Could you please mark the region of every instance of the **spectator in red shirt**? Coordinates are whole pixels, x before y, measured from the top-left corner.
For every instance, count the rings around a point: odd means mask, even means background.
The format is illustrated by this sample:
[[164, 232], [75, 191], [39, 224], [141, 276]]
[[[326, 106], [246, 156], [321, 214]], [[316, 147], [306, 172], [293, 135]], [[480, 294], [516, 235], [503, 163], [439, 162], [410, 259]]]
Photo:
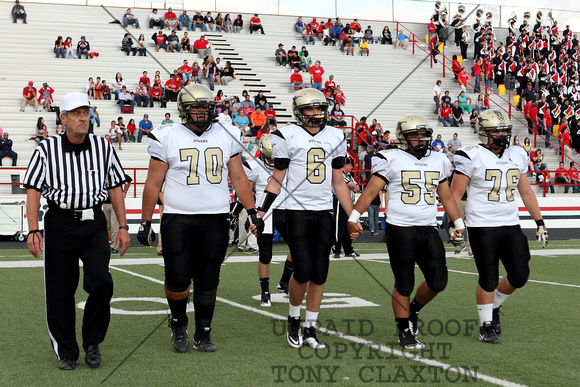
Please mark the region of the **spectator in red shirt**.
[[452, 70], [454, 74], [454, 78], [456, 82], [458, 79], [458, 75], [461, 71], [461, 65], [458, 60], [457, 57], [457, 55], [453, 55], [452, 66]]
[[180, 68], [179, 67], [181, 78], [183, 79], [183, 83], [187, 84], [188, 81], [191, 80], [192, 76], [192, 68], [188, 65], [188, 61], [184, 59], [183, 64]]
[[23, 89], [23, 94], [22, 105], [20, 111], [23, 112], [25, 111], [25, 107], [27, 104], [32, 105], [34, 105], [36, 112], [40, 112], [40, 109], [38, 107], [37, 93], [37, 89], [33, 86], [33, 81], [29, 81], [28, 86]]
[[167, 41], [167, 36], [160, 30], [157, 36], [156, 34], [154, 38], [156, 45], [156, 49], [158, 53], [160, 48], [165, 49], [168, 53], [170, 49], [169, 47], [169, 43]]
[[147, 71], [143, 71], [143, 75], [144, 76], [140, 77], [139, 82], [143, 82], [144, 86], [147, 87], [148, 90], [150, 90], [151, 86], [151, 82], [149, 77]]
[[295, 90], [300, 90], [305, 88], [306, 87], [303, 81], [303, 77], [302, 76], [299, 72], [299, 68], [294, 68], [294, 71], [290, 78], [291, 86], [291, 92], [295, 92]]
[[334, 77], [333, 75], [329, 75], [329, 77], [328, 81], [325, 82], [324, 88], [331, 87], [332, 90], [334, 91], [336, 88], [337, 87], [335, 82], [334, 81]]
[[560, 155], [563, 151], [567, 156], [571, 157], [572, 155], [571, 149], [570, 146], [570, 131], [568, 126], [565, 126], [561, 134], [560, 135]]
[[572, 184], [576, 185], [572, 187], [573, 189], [573, 193], [577, 193], [580, 192], [580, 185], [579, 174], [574, 162], [572, 160], [570, 163], [570, 167], [568, 171], [568, 175]]
[[334, 92], [334, 100], [342, 106], [346, 105], [345, 104], [345, 97], [344, 93], [341, 89], [340, 85], [339, 84]]
[[177, 101], [177, 97], [179, 92], [181, 89], [181, 84], [176, 80], [175, 75], [176, 74], [171, 74], [170, 78], [165, 84], [165, 96], [168, 100], [173, 101]]
[[208, 56], [211, 56], [211, 43], [205, 39], [205, 35], [201, 35], [199, 39], [195, 41], [193, 47], [193, 51], [199, 53], [202, 58], [204, 58]]
[[469, 75], [468, 75], [465, 67], [462, 67], [461, 70], [458, 75], [458, 80], [461, 90], [465, 92], [467, 95], [467, 83], [468, 79], [470, 79]]
[[530, 126], [531, 130], [530, 133], [533, 133], [534, 130], [537, 130], [536, 125], [537, 125], [538, 117], [538, 110], [537, 103], [533, 103], [531, 108], [529, 110], [529, 117], [532, 123], [531, 128]]
[[438, 120], [442, 123], [444, 127], [447, 127], [451, 125], [450, 119], [451, 109], [447, 104], [446, 102], [442, 102], [441, 108], [439, 109], [439, 113]]
[[38, 91], [38, 102], [48, 111], [50, 111], [50, 106], [53, 101], [52, 93], [53, 95], [54, 91], [55, 90], [46, 83], [43, 83], [43, 88]]
[[154, 101], [157, 101], [161, 103], [161, 107], [163, 108], [164, 103], [163, 90], [160, 88], [158, 83], [154, 83], [153, 86], [150, 91], [149, 96], [150, 94], [150, 99], [149, 103], [151, 108], [154, 107]]
[[171, 7], [167, 9], [169, 10], [165, 13], [164, 17], [165, 23], [165, 28], [166, 26], [168, 30], [173, 30], [177, 28], [178, 22], [178, 16], [173, 12]]
[[[555, 175], [555, 182], [556, 184], [571, 184], [571, 179], [569, 175], [567, 170], [564, 167], [564, 163], [560, 161], [559, 166], [556, 170]], [[564, 193], [568, 193], [569, 189], [568, 185], [564, 186]]]
[[261, 26], [261, 21], [257, 14], [253, 14], [255, 15], [250, 19], [250, 28], [249, 26], [250, 34], [252, 34], [254, 30], [255, 31], [260, 30], [261, 32], [261, 34], [265, 34], [263, 28], [262, 24]]
[[352, 28], [353, 33], [356, 32], [360, 32], [362, 29], [362, 25], [357, 21], [359, 20], [355, 18], [353, 22], [350, 25], [351, 30]]
[[277, 126], [276, 112], [274, 109], [273, 105], [269, 105], [269, 107], [264, 113], [265, 117], [266, 115], [267, 122], [270, 127], [275, 126]]
[[314, 88], [319, 89], [317, 90], [322, 91], [322, 77], [324, 73], [324, 69], [320, 66], [321, 62], [317, 60], [315, 63], [315, 65], [308, 68], [308, 72], [311, 74], [310, 78], [311, 86]]

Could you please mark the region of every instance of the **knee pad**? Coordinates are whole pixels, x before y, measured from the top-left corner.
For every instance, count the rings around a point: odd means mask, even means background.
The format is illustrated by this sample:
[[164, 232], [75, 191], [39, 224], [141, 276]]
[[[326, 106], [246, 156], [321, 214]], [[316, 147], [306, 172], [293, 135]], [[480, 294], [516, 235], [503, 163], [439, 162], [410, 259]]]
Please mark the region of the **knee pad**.
[[517, 288], [521, 288], [526, 284], [529, 277], [530, 272], [529, 265], [525, 264], [526, 265], [522, 264], [517, 267], [514, 271], [507, 274], [508, 281], [513, 287]]
[[306, 283], [310, 281], [312, 276], [312, 271], [311, 269], [307, 270], [304, 269], [300, 270], [299, 269], [295, 267], [293, 274], [293, 276], [296, 281], [300, 283]]
[[400, 281], [396, 280], [394, 286], [395, 288], [401, 296], [408, 297], [410, 296], [413, 290], [414, 284], [414, 282], [411, 282], [405, 281], [406, 283], [404, 286], [400, 284]]
[[173, 300], [180, 300], [187, 299], [190, 293], [190, 289], [189, 285], [184, 291], [183, 288], [174, 288], [170, 287], [166, 284], [164, 288], [165, 289], [165, 293], [167, 298]]
[[482, 276], [480, 275], [478, 282], [482, 289], [487, 292], [493, 292], [497, 287], [498, 283], [498, 279], [496, 278], [491, 278], [487, 276]]
[[426, 277], [426, 283], [428, 288], [435, 292], [442, 292], [446, 288], [448, 281], [448, 273], [446, 267], [436, 267], [432, 272], [428, 279]]
[[270, 263], [272, 259], [272, 255], [267, 253], [263, 253], [261, 249], [260, 251], [259, 254], [259, 259], [260, 263], [265, 264], [270, 264]]

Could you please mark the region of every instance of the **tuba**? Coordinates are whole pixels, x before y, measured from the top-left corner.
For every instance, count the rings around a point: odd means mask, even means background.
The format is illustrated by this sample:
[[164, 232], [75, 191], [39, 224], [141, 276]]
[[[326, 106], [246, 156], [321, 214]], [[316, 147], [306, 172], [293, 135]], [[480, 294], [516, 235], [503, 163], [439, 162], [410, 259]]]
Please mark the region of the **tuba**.
[[463, 4], [459, 3], [458, 6], [457, 15], [458, 15], [462, 18], [464, 17], [466, 10], [465, 6]]
[[493, 19], [493, 14], [489, 11], [485, 14], [486, 18], [485, 22], [487, 23], [491, 23]]
[[443, 2], [439, 1], [436, 1], [435, 4], [434, 9], [436, 13], [440, 13], [447, 8], [441, 3]]
[[485, 12], [481, 9], [478, 9], [476, 12], [476, 20], [479, 21], [480, 21], [484, 13]]
[[523, 16], [524, 19], [527, 23], [526, 27], [524, 31], [527, 34], [531, 30], [532, 26], [530, 23], [531, 13], [528, 11], [526, 11]]
[[536, 15], [536, 22], [541, 24], [543, 20], [543, 13], [542, 11], [538, 11]]
[[517, 29], [515, 25], [517, 21], [517, 16], [515, 12], [512, 12], [512, 13], [508, 19], [508, 27], [510, 31], [514, 33], [514, 37], [516, 35], [518, 30]]

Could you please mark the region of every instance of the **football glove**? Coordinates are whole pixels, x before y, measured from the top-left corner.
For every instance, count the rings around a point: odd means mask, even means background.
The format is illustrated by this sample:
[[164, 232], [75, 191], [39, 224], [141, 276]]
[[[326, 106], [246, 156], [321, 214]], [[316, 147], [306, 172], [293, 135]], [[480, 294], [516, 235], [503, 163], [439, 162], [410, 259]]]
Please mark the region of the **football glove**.
[[238, 219], [234, 217], [234, 216], [230, 214], [228, 221], [229, 221], [229, 227], [232, 231], [236, 229], [238, 225]]
[[537, 229], [536, 234], [537, 240], [542, 242], [542, 247], [544, 248], [547, 246], [548, 242], [548, 232], [542, 220], [536, 222], [537, 224]]
[[155, 242], [156, 238], [155, 232], [151, 229], [151, 221], [147, 221], [143, 220], [140, 225], [138, 230], [137, 237], [140, 243], [146, 246], [151, 246]]
[[453, 221], [452, 221], [448, 223], [448, 229], [450, 237], [454, 236], [455, 234], [455, 239], [451, 238], [451, 243], [456, 247], [460, 246], [463, 241], [463, 234], [459, 233]]
[[251, 224], [255, 224], [257, 233], [258, 236], [262, 234], [265, 225], [263, 219], [260, 217], [255, 208], [253, 209], [247, 210], [247, 211]]

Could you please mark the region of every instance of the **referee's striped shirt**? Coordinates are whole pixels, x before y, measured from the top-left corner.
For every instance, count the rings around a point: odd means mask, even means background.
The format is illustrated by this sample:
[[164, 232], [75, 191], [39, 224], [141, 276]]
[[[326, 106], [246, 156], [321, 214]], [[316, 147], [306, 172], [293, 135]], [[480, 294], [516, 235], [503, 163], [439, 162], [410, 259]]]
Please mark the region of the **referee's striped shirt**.
[[71, 144], [65, 133], [44, 139], [34, 151], [25, 175], [23, 183], [24, 187], [34, 189], [41, 192], [48, 201], [52, 201], [63, 208], [62, 203], [66, 204], [66, 209], [85, 209], [93, 207], [103, 202], [108, 196], [107, 190], [123, 185], [125, 175], [120, 162], [112, 146], [105, 138], [88, 134], [82, 144]]

